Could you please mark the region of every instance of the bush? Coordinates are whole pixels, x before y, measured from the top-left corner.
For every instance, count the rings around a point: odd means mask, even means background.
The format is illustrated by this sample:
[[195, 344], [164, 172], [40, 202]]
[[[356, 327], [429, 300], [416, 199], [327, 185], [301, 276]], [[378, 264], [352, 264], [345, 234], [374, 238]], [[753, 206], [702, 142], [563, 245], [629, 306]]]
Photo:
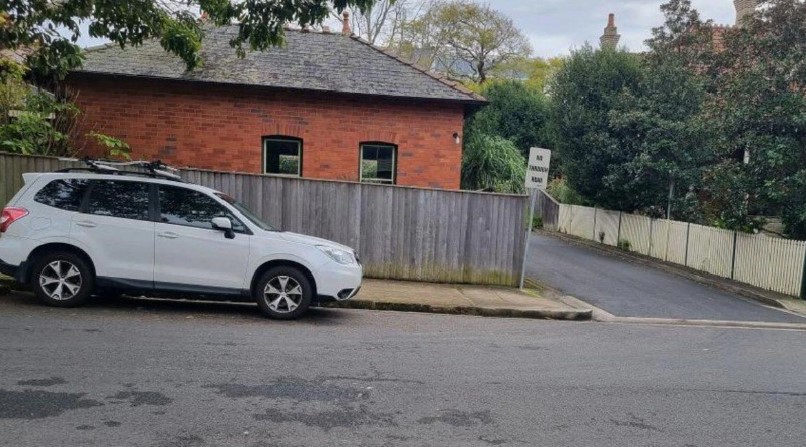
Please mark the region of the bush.
[[527, 161], [512, 142], [501, 137], [475, 133], [466, 138], [462, 166], [462, 188], [469, 190], [482, 190], [503, 193], [523, 193]]
[[558, 178], [550, 181], [547, 187], [547, 192], [558, 201], [563, 204], [578, 205], [584, 205], [586, 204], [583, 198], [572, 188], [570, 186], [564, 178]]
[[532, 228], [535, 229], [542, 229], [543, 225], [542, 216], [534, 216], [533, 219], [533, 223]]
[[20, 79], [8, 78], [0, 84], [0, 113], [2, 117], [0, 124], [0, 150], [27, 155], [70, 155], [69, 139], [65, 130], [78, 113], [77, 107], [72, 103], [58, 100], [53, 95], [26, 84]]
[[547, 147], [550, 143], [546, 127], [549, 113], [549, 101], [542, 92], [528, 87], [522, 82], [516, 81], [504, 81], [488, 84], [481, 89], [481, 93], [487, 98], [489, 104], [474, 114], [467, 122], [466, 133], [475, 133], [500, 136], [511, 141], [526, 158], [531, 147]]
[[618, 242], [617, 247], [622, 250], [627, 251], [631, 251], [631, 244], [629, 240], [624, 239], [620, 239]]

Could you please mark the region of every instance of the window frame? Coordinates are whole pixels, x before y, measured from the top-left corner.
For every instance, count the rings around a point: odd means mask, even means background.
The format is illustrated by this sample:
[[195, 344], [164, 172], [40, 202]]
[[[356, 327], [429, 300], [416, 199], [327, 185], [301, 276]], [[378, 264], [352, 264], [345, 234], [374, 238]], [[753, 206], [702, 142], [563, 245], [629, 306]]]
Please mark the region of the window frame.
[[[283, 135], [271, 135], [262, 137], [262, 173], [266, 175], [271, 175], [295, 178], [303, 178], [303, 156], [304, 150], [302, 138]], [[266, 160], [267, 162], [267, 149], [268, 151], [267, 142], [274, 141], [286, 143], [296, 143], [297, 145], [299, 162], [298, 167], [298, 173], [296, 174], [272, 173], [267, 171]]]
[[[156, 212], [155, 193], [156, 190], [153, 183], [136, 180], [130, 180], [122, 178], [87, 178], [88, 182], [88, 186], [85, 192], [78, 212], [90, 216], [105, 217], [142, 222], [154, 222], [158, 215], [154, 213]], [[99, 183], [104, 181], [115, 182], [122, 182], [143, 184], [147, 187], [148, 205], [147, 217], [144, 219], [136, 219], [124, 217], [90, 213], [89, 210], [90, 200], [92, 196], [92, 192]]]
[[[92, 179], [82, 178], [71, 178], [59, 178], [49, 181], [34, 193], [31, 199], [34, 202], [40, 205], [66, 212], [72, 212], [81, 213], [84, 202], [92, 185]], [[75, 188], [68, 183], [76, 181], [85, 181], [86, 185], [78, 198], [78, 206], [73, 210], [50, 204], [41, 201], [37, 199], [45, 190], [55, 183], [60, 182], [67, 184], [70, 188]]]
[[[398, 146], [394, 144], [385, 142], [375, 141], [369, 141], [359, 143], [359, 182], [361, 183], [385, 185], [396, 185], [398, 177], [397, 173], [398, 163]], [[372, 179], [373, 181], [364, 181], [363, 164], [364, 159], [363, 155], [365, 146], [378, 146], [389, 147], [393, 149], [392, 158], [392, 179], [388, 182], [383, 179]]]
[[153, 183], [152, 192], [154, 199], [154, 222], [168, 225], [172, 225], [201, 230], [219, 231], [212, 228], [206, 228], [197, 226], [172, 222], [166, 222], [162, 220], [162, 206], [159, 195], [159, 187], [174, 188], [200, 194], [212, 200], [217, 203], [231, 214], [234, 219], [243, 229], [236, 229], [233, 221], [233, 232], [239, 234], [252, 235], [254, 234], [247, 224], [244, 223], [242, 219], [238, 217], [237, 210], [233, 210], [231, 206], [219, 198], [214, 195], [208, 194], [204, 192], [178, 185], [158, 183]]

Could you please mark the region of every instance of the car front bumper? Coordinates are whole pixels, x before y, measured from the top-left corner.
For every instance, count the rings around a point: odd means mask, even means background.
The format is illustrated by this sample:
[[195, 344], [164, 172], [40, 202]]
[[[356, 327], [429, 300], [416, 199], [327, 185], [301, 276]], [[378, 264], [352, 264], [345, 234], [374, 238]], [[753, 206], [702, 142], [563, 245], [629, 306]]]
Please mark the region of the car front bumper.
[[313, 272], [317, 287], [317, 291], [320, 298], [339, 300], [340, 301], [352, 298], [356, 295], [361, 287], [363, 278], [363, 267], [360, 265], [344, 265], [333, 262], [328, 262]]

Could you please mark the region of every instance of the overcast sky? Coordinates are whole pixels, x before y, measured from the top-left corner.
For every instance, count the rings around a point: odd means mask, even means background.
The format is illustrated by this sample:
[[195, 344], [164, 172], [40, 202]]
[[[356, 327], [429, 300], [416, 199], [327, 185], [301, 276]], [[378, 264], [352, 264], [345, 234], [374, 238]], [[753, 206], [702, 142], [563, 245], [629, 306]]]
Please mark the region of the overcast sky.
[[[665, 0], [494, 0], [488, 4], [513, 18], [519, 27], [531, 40], [536, 56], [547, 57], [568, 53], [570, 48], [580, 46], [587, 41], [597, 46], [607, 22], [607, 15], [612, 12], [616, 15], [616, 23], [621, 39], [620, 43], [635, 51], [643, 49], [643, 41], [651, 36], [651, 29], [663, 23], [663, 18], [659, 8]], [[692, 0], [692, 4], [699, 12], [703, 19], [710, 19], [719, 24], [732, 24], [735, 20], [735, 11], [732, 0]]]
[[[486, 2], [496, 9], [513, 18], [518, 26], [531, 39], [535, 56], [546, 57], [567, 54], [571, 48], [583, 45], [586, 41], [597, 45], [607, 21], [607, 16], [611, 12], [616, 14], [616, 24], [622, 37], [619, 43], [636, 52], [644, 48], [643, 41], [651, 35], [651, 28], [662, 24], [663, 20], [659, 7], [666, 0], [495, 0]], [[703, 19], [711, 19], [720, 24], [732, 24], [735, 20], [735, 11], [732, 0], [692, 0], [694, 7], [698, 9]], [[78, 43], [83, 46], [96, 45], [104, 41], [83, 36]]]

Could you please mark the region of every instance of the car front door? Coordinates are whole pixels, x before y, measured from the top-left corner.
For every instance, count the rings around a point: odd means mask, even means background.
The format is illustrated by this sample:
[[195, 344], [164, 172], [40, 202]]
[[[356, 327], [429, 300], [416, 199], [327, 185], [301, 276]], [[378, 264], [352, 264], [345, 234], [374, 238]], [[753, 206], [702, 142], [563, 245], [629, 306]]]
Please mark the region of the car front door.
[[[158, 200], [159, 220], [156, 224], [155, 255], [155, 281], [157, 288], [176, 289], [204, 293], [232, 293], [240, 291], [244, 286], [249, 257], [250, 235], [248, 229], [223, 205], [213, 198], [202, 192], [178, 186], [160, 184], [158, 188]], [[228, 217], [232, 222], [235, 238], [228, 238], [223, 231], [213, 229], [212, 222], [213, 217]]]
[[145, 182], [120, 180], [91, 180], [88, 189], [88, 194], [81, 208], [81, 212], [74, 215], [71, 222], [70, 237], [88, 252], [93, 261], [99, 284], [111, 280], [120, 285], [142, 288], [149, 288], [153, 285], [154, 275], [154, 250], [155, 224], [151, 218], [149, 206], [150, 198], [150, 184]]

